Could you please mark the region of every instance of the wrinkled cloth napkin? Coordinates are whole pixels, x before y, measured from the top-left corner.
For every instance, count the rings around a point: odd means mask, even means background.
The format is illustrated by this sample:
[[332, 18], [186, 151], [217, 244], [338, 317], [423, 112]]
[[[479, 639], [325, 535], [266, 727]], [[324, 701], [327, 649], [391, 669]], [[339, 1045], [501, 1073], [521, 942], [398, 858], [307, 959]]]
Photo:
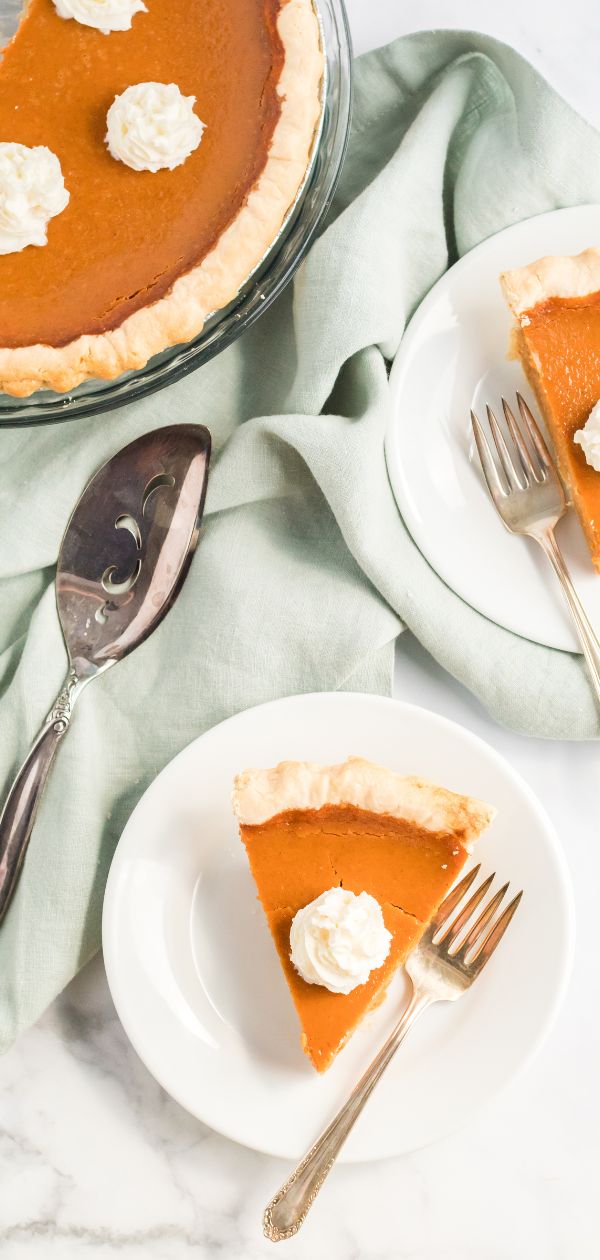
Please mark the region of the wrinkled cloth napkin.
[[474, 34], [439, 32], [408, 37], [356, 61], [354, 118], [347, 160], [329, 223], [284, 295], [241, 340], [203, 368], [162, 393], [101, 417], [46, 428], [0, 432], [0, 791], [8, 785], [62, 683], [67, 664], [54, 604], [54, 567], [64, 526], [86, 481], [102, 462], [135, 437], [161, 424], [195, 420], [211, 427], [215, 451], [208, 496], [205, 533], [176, 607], [145, 645], [86, 690], [54, 766], [14, 900], [0, 932], [0, 1049], [32, 1022], [99, 945], [102, 896], [111, 856], [125, 821], [152, 777], [192, 738], [231, 713], [285, 693], [344, 688], [390, 693], [394, 639], [408, 626], [437, 660], [477, 694], [498, 720], [538, 736], [583, 738], [599, 735], [598, 719], [580, 658], [531, 644], [486, 621], [444, 585], [417, 551], [398, 514], [387, 479], [382, 443], [389, 410], [386, 365], [398, 348], [407, 320], [432, 284], [459, 255], [509, 223], [553, 207], [600, 200], [600, 139], [515, 52], [493, 40]]

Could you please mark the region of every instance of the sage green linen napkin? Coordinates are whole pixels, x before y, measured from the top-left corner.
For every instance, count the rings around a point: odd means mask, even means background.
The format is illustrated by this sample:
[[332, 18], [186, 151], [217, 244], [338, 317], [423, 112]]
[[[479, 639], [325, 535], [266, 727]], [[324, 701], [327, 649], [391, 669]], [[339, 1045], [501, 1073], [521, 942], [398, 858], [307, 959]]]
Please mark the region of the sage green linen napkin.
[[0, 1048], [33, 1020], [99, 945], [101, 902], [108, 865], [124, 822], [152, 777], [190, 739], [229, 714], [275, 696], [319, 689], [390, 690], [394, 640], [405, 624], [437, 660], [478, 695], [498, 720], [539, 736], [584, 738], [598, 735], [598, 719], [580, 659], [530, 644], [486, 621], [446, 588], [416, 550], [397, 512], [385, 472], [383, 438], [388, 412], [387, 363], [398, 347], [407, 319], [434, 281], [457, 256], [510, 222], [556, 206], [600, 200], [600, 139], [517, 54], [495, 41], [473, 34], [440, 32], [409, 37], [357, 61], [354, 121], [346, 166], [329, 224], [286, 293], [246, 336], [211, 363], [163, 393], [102, 417], [48, 428], [0, 433], [0, 785], [7, 785], [62, 682], [66, 662], [54, 605], [54, 565], [65, 522], [87, 479], [103, 461], [132, 438], [160, 424], [195, 420], [211, 427], [215, 449], [203, 539], [176, 607], [149, 641], [85, 693], [50, 779], [16, 896], [0, 933]]

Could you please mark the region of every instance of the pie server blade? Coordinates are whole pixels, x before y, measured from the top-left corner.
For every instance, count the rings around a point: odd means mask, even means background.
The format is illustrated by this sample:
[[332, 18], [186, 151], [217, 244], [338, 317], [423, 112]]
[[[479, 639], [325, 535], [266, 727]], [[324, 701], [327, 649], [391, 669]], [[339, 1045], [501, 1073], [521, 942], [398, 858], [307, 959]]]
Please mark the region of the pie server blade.
[[183, 424], [162, 428], [138, 438], [115, 455], [91, 479], [78, 502], [66, 528], [59, 553], [56, 580], [57, 608], [70, 662], [66, 681], [12, 786], [0, 818], [0, 922], [6, 912], [19, 875], [43, 788], [58, 745], [68, 730], [75, 702], [88, 682], [130, 653], [153, 632], [174, 602], [180, 590], [198, 540], [207, 484], [211, 440], [208, 430], [201, 425]]

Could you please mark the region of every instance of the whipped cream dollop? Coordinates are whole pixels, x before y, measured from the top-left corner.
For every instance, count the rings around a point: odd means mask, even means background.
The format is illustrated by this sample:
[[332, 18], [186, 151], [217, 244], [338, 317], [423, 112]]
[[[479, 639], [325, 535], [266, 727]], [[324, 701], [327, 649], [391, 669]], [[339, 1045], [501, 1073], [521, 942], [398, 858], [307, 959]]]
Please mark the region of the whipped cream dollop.
[[0, 146], [0, 255], [19, 251], [30, 245], [43, 246], [47, 241], [47, 226], [50, 219], [64, 210], [69, 200], [69, 193], [66, 189], [59, 160], [51, 150], [44, 146], [29, 147], [18, 143], [2, 142]]
[[98, 30], [106, 35], [114, 31], [130, 30], [133, 18], [137, 12], [147, 12], [147, 7], [143, 0], [54, 0], [55, 8], [62, 19], [74, 19], [81, 24]]
[[176, 84], [147, 82], [130, 86], [121, 94], [116, 97], [108, 112], [106, 142], [112, 156], [137, 171], [145, 170], [155, 172], [162, 169], [173, 169], [184, 162], [200, 143], [205, 126], [193, 110], [195, 96], [184, 97]]
[[366, 982], [371, 971], [382, 966], [389, 952], [391, 936], [385, 925], [380, 905], [370, 894], [363, 892], [357, 895], [340, 887], [333, 887], [299, 910], [293, 919], [290, 932], [291, 960], [295, 968], [307, 983], [324, 985], [330, 992], [346, 994]]
[[586, 460], [591, 467], [600, 472], [600, 399], [593, 408], [583, 428], [575, 432], [573, 441], [581, 446]]

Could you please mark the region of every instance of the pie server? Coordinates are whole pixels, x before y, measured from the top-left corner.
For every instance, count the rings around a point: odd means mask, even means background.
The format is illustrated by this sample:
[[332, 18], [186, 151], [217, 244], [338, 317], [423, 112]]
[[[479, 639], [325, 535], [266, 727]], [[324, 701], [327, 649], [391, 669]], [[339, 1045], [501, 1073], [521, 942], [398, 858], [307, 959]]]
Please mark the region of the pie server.
[[0, 922], [4, 916], [17, 882], [43, 788], [57, 748], [69, 728], [74, 705], [86, 684], [132, 651], [154, 631], [178, 595], [197, 544], [206, 491], [211, 444], [209, 431], [203, 426], [182, 424], [162, 428], [135, 440], [106, 463], [88, 483], [68, 523], [59, 552], [56, 580], [57, 609], [69, 657], [68, 677], [14, 782], [0, 818]]

